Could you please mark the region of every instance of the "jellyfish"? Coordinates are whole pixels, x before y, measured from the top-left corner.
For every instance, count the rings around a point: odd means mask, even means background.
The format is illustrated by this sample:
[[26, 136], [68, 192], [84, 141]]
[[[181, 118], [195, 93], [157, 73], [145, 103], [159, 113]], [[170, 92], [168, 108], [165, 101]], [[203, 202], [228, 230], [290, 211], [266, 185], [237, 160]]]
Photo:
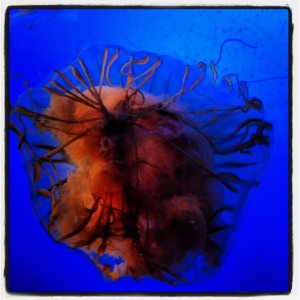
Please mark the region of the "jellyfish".
[[218, 74], [218, 63], [221, 58], [222, 47], [228, 42], [238, 42], [251, 46], [237, 39], [223, 42], [218, 61], [189, 65], [172, 57], [146, 52], [130, 52], [121, 47], [93, 45], [83, 50], [74, 62], [64, 69], [56, 70], [47, 83], [22, 95], [18, 104], [11, 108], [10, 128], [19, 138], [19, 147], [26, 155], [33, 185], [32, 201], [34, 210], [43, 225], [55, 240], [83, 251], [107, 278], [116, 280], [124, 276], [132, 276], [137, 280], [142, 276], [149, 276], [172, 284], [186, 281], [184, 274], [200, 259], [200, 273], [221, 265], [239, 212], [245, 201], [249, 189], [258, 184], [260, 175], [268, 158], [272, 125], [266, 121], [261, 100], [250, 96], [246, 82], [239, 79], [238, 74]]

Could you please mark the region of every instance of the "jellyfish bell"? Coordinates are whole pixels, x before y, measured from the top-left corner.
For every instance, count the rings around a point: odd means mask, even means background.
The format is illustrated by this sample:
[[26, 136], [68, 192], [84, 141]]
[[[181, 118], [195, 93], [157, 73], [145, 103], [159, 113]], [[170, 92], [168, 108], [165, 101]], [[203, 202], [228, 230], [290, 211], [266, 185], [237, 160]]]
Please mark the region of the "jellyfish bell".
[[[261, 168], [267, 158], [271, 125], [265, 121], [260, 99], [249, 97], [247, 85], [234, 74], [219, 76], [214, 62], [209, 66], [202, 62], [192, 67], [173, 58], [146, 52], [131, 53], [120, 47], [103, 47], [93, 46], [86, 49], [72, 65], [62, 71], [56, 70], [53, 79], [40, 90], [40, 97], [30, 96], [31, 104], [24, 101], [15, 108], [11, 129], [20, 137], [20, 146], [27, 149], [36, 193], [33, 198], [35, 209], [39, 217], [55, 240], [63, 242], [71, 247], [83, 250], [108, 278], [116, 279], [129, 274], [137, 279], [145, 274], [168, 282], [185, 281], [184, 273], [201, 257], [201, 267], [220, 265], [233, 226], [250, 187], [257, 184]], [[108, 262], [107, 257], [112, 258], [112, 267]]]

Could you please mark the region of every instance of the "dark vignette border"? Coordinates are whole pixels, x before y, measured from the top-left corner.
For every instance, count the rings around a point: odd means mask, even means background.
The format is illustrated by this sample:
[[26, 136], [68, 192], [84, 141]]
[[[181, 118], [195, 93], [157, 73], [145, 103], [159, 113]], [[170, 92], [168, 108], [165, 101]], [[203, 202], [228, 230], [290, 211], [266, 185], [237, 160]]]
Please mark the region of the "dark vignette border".
[[[23, 6], [8, 6], [6, 10], [5, 17], [4, 51], [5, 59], [5, 128], [5, 219], [5, 265], [4, 272], [6, 291], [11, 295], [24, 295], [47, 296], [61, 295], [70, 296], [74, 295], [81, 296], [93, 295], [96, 296], [157, 296], [232, 296], [236, 297], [270, 295], [289, 295], [292, 289], [293, 279], [293, 203], [292, 179], [293, 167], [292, 147], [293, 131], [293, 113], [292, 109], [293, 103], [292, 95], [293, 77], [293, 54], [292, 47], [294, 26], [292, 22], [292, 10], [287, 6], [145, 6], [125, 6], [67, 5], [27, 5]], [[10, 109], [9, 100], [9, 64], [10, 60], [9, 53], [9, 47], [10, 43], [9, 36], [9, 11], [12, 9], [50, 9], [120, 9], [120, 8], [135, 9], [204, 9], [273, 9], [288, 10], [288, 30], [289, 48], [288, 65], [289, 69], [288, 76], [289, 83], [288, 84], [288, 135], [289, 161], [288, 168], [289, 172], [288, 185], [289, 192], [288, 197], [289, 204], [288, 213], [289, 232], [288, 249], [289, 255], [288, 259], [289, 263], [289, 277], [288, 290], [285, 292], [193, 292], [189, 293], [183, 292], [138, 292], [134, 293], [126, 292], [105, 292], [107, 293], [93, 292], [89, 293], [85, 292], [47, 292], [43, 293], [39, 292], [26, 292], [22, 293], [11, 292], [9, 288], [10, 273], [9, 270], [9, 209], [9, 186], [10, 182], [7, 180], [9, 172], [9, 113]]]

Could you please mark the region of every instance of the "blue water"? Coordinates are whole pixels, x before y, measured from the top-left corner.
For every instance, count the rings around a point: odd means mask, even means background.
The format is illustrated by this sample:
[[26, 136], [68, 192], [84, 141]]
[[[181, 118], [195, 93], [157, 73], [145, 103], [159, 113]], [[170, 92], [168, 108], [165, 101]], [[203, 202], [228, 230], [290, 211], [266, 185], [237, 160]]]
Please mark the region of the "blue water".
[[39, 85], [56, 69], [64, 68], [74, 60], [84, 47], [96, 43], [120, 45], [131, 51], [149, 51], [172, 56], [189, 64], [195, 64], [201, 61], [208, 63], [218, 60], [220, 47], [223, 41], [229, 38], [240, 39], [258, 48], [245, 47], [240, 44], [225, 46], [222, 55], [222, 60], [218, 66], [225, 73], [238, 73], [240, 79], [248, 81], [250, 94], [263, 100], [268, 122], [273, 124], [273, 141], [268, 169], [263, 175], [259, 187], [250, 191], [249, 195], [240, 215], [239, 226], [230, 253], [218, 272], [211, 278], [191, 284], [174, 286], [146, 277], [137, 282], [130, 277], [114, 282], [104, 279], [102, 275], [84, 254], [53, 241], [40, 224], [38, 218], [33, 214], [30, 202], [30, 182], [24, 157], [17, 148], [18, 142], [16, 135], [10, 134], [9, 189], [9, 216], [8, 267], [9, 290], [13, 292], [212, 292], [286, 292], [289, 286], [288, 241], [289, 236], [288, 219], [289, 202], [288, 197], [288, 138], [289, 134], [288, 121], [289, 107], [288, 96], [288, 10], [284, 9], [115, 9], [65, 9], [25, 10], [11, 9], [9, 16], [9, 53], [10, 99], [13, 103], [26, 90], [25, 81], [32, 87]]

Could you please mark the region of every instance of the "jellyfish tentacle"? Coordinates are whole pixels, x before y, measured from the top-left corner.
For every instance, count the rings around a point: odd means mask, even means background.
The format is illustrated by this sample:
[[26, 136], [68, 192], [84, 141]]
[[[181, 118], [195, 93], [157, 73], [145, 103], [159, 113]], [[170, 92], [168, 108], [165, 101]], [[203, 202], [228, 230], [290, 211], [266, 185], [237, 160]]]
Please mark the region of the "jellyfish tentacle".
[[57, 147], [55, 146], [54, 146], [46, 144], [32, 144], [33, 146], [41, 149], [48, 150], [53, 150]]
[[211, 226], [208, 232], [209, 235], [214, 234], [220, 231], [232, 229], [233, 227], [232, 225], [228, 225], [226, 224], [224, 225], [212, 227]]
[[[252, 145], [248, 143], [250, 142], [248, 141], [244, 142], [247, 137], [249, 133], [250, 127], [245, 125], [245, 126], [238, 128], [227, 137], [230, 138], [237, 134], [242, 128], [245, 128], [244, 132], [241, 136], [238, 141], [236, 141], [235, 145], [232, 147], [225, 146], [223, 147], [215, 143], [215, 147], [219, 147], [218, 152], [216, 153], [230, 154], [235, 152], [239, 150], [236, 149], [243, 149], [239, 151], [243, 151], [244, 148], [249, 148], [247, 147]], [[216, 138], [217, 137], [211, 137], [214, 141], [217, 140], [225, 140], [222, 138], [220, 139], [220, 137]], [[220, 149], [225, 149], [221, 151]]]
[[22, 133], [21, 132], [15, 125], [14, 123], [10, 122], [9, 121], [9, 126], [10, 130], [11, 130], [17, 135], [19, 139], [19, 143], [18, 148], [20, 149], [25, 141], [26, 144], [26, 138], [25, 140], [26, 135]]
[[219, 63], [222, 57], [223, 47], [224, 49], [225, 44], [229, 43], [230, 42], [237, 42], [243, 44], [243, 45], [254, 49], [258, 47], [253, 45], [252, 45], [243, 41], [243, 40], [235, 38], [229, 38], [231, 39], [226, 39], [222, 42], [219, 53], [219, 56], [216, 63], [214, 64], [217, 65]]
[[[214, 136], [210, 134], [206, 133], [198, 128], [192, 121], [182, 118], [180, 120], [184, 123], [189, 125], [200, 134], [207, 139], [218, 155], [219, 154], [230, 154], [239, 151], [243, 152], [247, 149], [253, 148], [256, 144], [264, 145], [268, 146], [268, 138], [263, 135], [264, 130], [272, 127], [271, 124], [261, 119], [255, 118], [248, 119], [243, 122], [235, 128], [232, 132], [225, 136]], [[245, 129], [248, 134], [249, 126], [256, 126], [256, 133], [251, 135], [249, 140], [244, 141], [247, 136], [248, 135], [244, 133], [240, 142], [233, 146], [225, 146], [223, 147], [215, 143], [216, 140], [227, 140], [237, 134], [240, 130]]]
[[60, 146], [53, 150], [47, 153], [47, 154], [40, 158], [41, 159], [45, 159], [50, 158], [59, 152], [66, 147], [85, 136], [90, 132], [96, 129], [97, 129], [101, 128], [102, 124], [100, 123], [98, 123], [94, 125], [87, 129], [81, 133], [70, 139], [64, 143]]
[[[245, 131], [241, 138], [239, 142], [232, 146], [221, 146], [215, 143], [214, 144], [216, 153], [221, 154], [229, 154], [234, 153], [238, 151], [242, 152], [247, 151], [257, 145], [263, 145], [268, 146], [269, 144], [268, 137], [263, 135], [265, 129], [271, 129], [271, 124], [260, 119], [250, 119], [245, 121], [234, 130], [230, 134], [225, 137], [218, 137], [209, 135], [212, 141], [221, 140], [225, 140], [237, 135], [237, 133], [243, 129], [245, 129]], [[256, 133], [252, 134], [248, 140], [246, 140], [250, 127], [256, 127]]]
[[220, 254], [221, 256], [224, 252], [224, 248], [223, 248], [216, 242], [211, 239], [213, 238], [207, 238], [207, 245], [206, 250], [208, 254], [208, 262], [213, 265], [217, 267], [219, 267], [221, 263], [220, 260]]
[[[51, 186], [47, 188], [47, 192], [48, 190], [49, 192], [53, 190], [54, 188], [54, 190], [58, 188], [59, 185], [57, 181], [56, 183], [52, 184]], [[66, 182], [67, 184], [67, 176], [65, 179], [61, 179], [60, 182], [62, 187]], [[59, 199], [56, 200], [59, 201]]]
[[135, 65], [136, 64], [142, 65], [148, 63], [150, 57], [147, 53], [144, 58], [136, 59], [134, 61]]
[[[138, 59], [134, 59], [133, 55], [132, 57], [131, 55], [129, 61], [124, 64], [121, 69], [121, 73], [124, 75], [128, 75], [133, 78], [136, 79], [137, 79], [143, 76], [148, 73], [148, 69], [145, 73], [145, 74], [142, 73], [136, 77], [133, 77], [132, 70], [132, 68], [133, 64], [142, 65], [147, 64], [149, 60], [150, 56], [148, 55], [147, 54], [144, 58]], [[128, 71], [126, 72], [125, 70], [128, 66]], [[130, 83], [128, 86], [131, 87]], [[152, 68], [151, 66], [150, 68]]]
[[237, 83], [236, 83], [238, 90], [238, 97], [242, 96], [242, 97], [244, 101], [244, 106], [240, 107], [242, 112], [247, 112], [249, 108], [253, 108], [257, 110], [261, 110], [262, 108], [262, 101], [261, 101], [255, 97], [251, 99], [248, 98], [248, 89], [247, 82], [245, 81], [241, 81], [239, 80], [239, 76], [236, 74], [232, 73], [225, 76], [223, 76], [222, 80], [226, 82], [228, 85], [230, 89], [230, 91], [233, 91], [233, 86], [234, 86], [233, 82], [230, 78], [230, 77], [234, 77], [235, 78]]
[[211, 247], [215, 249], [216, 250], [221, 251], [219, 252], [224, 252], [224, 249], [215, 242], [210, 238], [209, 237], [207, 241], [208, 247]]
[[[21, 133], [17, 127], [11, 122], [9, 125], [11, 130], [12, 130], [19, 136], [20, 142], [19, 147], [21, 147], [25, 143], [28, 149], [34, 160], [33, 167], [33, 177], [34, 181], [38, 181], [40, 179], [41, 175], [40, 169], [41, 170], [42, 169], [45, 173], [51, 183], [53, 184], [53, 181], [51, 176], [44, 166], [42, 164], [39, 157], [38, 157], [33, 149], [31, 144], [27, 141], [26, 136], [26, 129], [24, 124], [21, 118], [21, 116], [19, 113], [18, 118], [24, 130], [24, 133]], [[57, 175], [58, 177], [58, 172]]]
[[[74, 89], [80, 96], [88, 102], [94, 105], [100, 106], [99, 105], [99, 103], [88, 97], [83, 93], [70, 81], [66, 75], [61, 72], [57, 70], [55, 70], [55, 73], [59, 75], [65, 82], [70, 87]], [[80, 74], [74, 66], [72, 70], [74, 70], [73, 72], [74, 76], [76, 74], [79, 78]]]
[[134, 77], [133, 80], [136, 80], [140, 78], [145, 75], [146, 75], [145, 77], [133, 91], [128, 97], [129, 97], [129, 99], [147, 82], [153, 75], [159, 67], [161, 63], [160, 59], [158, 58], [157, 58], [153, 65], [148, 68], [147, 70], [138, 76]]
[[75, 120], [71, 120], [63, 119], [49, 115], [40, 113], [34, 112], [22, 106], [16, 106], [15, 111], [24, 116], [33, 118], [36, 122], [36, 120], [40, 121], [39, 118], [41, 118], [54, 121], [58, 121], [63, 123], [74, 124], [79, 124], [91, 122], [95, 121], [99, 121], [99, 118], [94, 118]]
[[135, 103], [132, 103], [140, 106], [141, 106], [145, 103], [146, 99], [143, 92], [139, 89], [136, 89], [135, 94], [133, 95], [138, 94], [140, 95], [142, 99], [140, 103], [133, 102]]
[[[23, 135], [12, 123], [10, 127], [20, 138], [22, 141], [22, 145], [24, 142], [30, 151], [35, 161], [33, 164], [34, 172], [34, 181], [38, 181], [41, 177], [40, 170], [41, 169], [44, 171], [50, 181], [51, 185], [55, 187], [55, 185], [51, 176], [47, 170], [43, 167], [43, 163], [47, 162], [51, 164], [58, 180], [58, 184], [60, 185], [60, 179], [56, 168], [54, 162], [50, 159], [58, 153], [62, 151], [63, 149], [77, 140], [81, 138], [91, 131], [99, 127], [100, 124], [97, 124], [92, 127], [89, 128], [82, 133], [69, 140], [65, 143], [58, 147], [53, 147], [55, 148], [49, 147], [53, 150], [51, 150], [46, 154], [40, 157], [38, 157], [28, 141], [27, 142], [26, 135], [26, 131]], [[21, 121], [20, 117], [19, 120]]]
[[182, 80], [181, 86], [179, 92], [178, 92], [180, 96], [185, 90], [185, 86], [188, 75], [190, 70], [190, 66], [188, 64], [185, 68], [185, 70]]
[[[63, 93], [51, 87], [46, 87], [46, 86], [42, 89], [45, 89], [48, 93], [56, 95], [61, 96], [64, 98], [66, 98], [76, 102], [84, 104], [98, 111], [99, 111], [99, 107], [95, 106], [95, 105], [88, 102], [84, 99], [82, 99], [77, 95], [69, 91], [59, 84], [58, 83], [56, 84], [60, 85], [65, 92], [66, 93]], [[55, 87], [55, 84], [54, 85]]]
[[[98, 205], [99, 199], [94, 199], [94, 202], [91, 209], [89, 210], [89, 214], [87, 218], [74, 230], [70, 232], [65, 234], [56, 240], [60, 242], [69, 239], [72, 237], [73, 237], [79, 233], [79, 232], [83, 231], [91, 219], [93, 215], [97, 210], [98, 209]], [[53, 221], [48, 223], [51, 224], [50, 228], [50, 231], [52, 231]]]
[[209, 216], [208, 220], [211, 221], [213, 220], [219, 215], [225, 211], [233, 211], [233, 207], [228, 205], [224, 205], [226, 206], [223, 206], [217, 209], [214, 213]]
[[[99, 216], [97, 216], [97, 221], [96, 219], [95, 225], [98, 229], [93, 233], [92, 233], [90, 237], [84, 237], [86, 238], [78, 241], [72, 241], [72, 247], [75, 248], [79, 248], [88, 246], [94, 241], [100, 238], [102, 238], [102, 231], [103, 229], [102, 220], [106, 211], [107, 206], [103, 205], [102, 201], [103, 199], [99, 197], [95, 197], [98, 204], [97, 205], [96, 210], [100, 208], [101, 206], [101, 210]], [[74, 234], [74, 237], [84, 231], [89, 224], [90, 221], [96, 211], [90, 210], [92, 209], [87, 209], [87, 210], [89, 214], [87, 218], [84, 222], [87, 224], [84, 226], [82, 226], [82, 230], [79, 231]], [[101, 254], [98, 247], [97, 253], [98, 257], [100, 257], [102, 253]]]
[[[79, 70], [73, 65], [71, 66], [72, 72], [74, 76], [86, 89], [87, 91], [88, 89], [95, 99], [94, 92], [86, 82]], [[95, 105], [99, 106], [99, 103], [93, 99], [92, 98], [88, 98], [91, 103]]]
[[[58, 198], [61, 198], [61, 189], [62, 185], [61, 178], [60, 178], [58, 170], [57, 170], [55, 162], [54, 163], [53, 159], [45, 159], [44, 163], [45, 162], [46, 162], [50, 164], [52, 168], [52, 169], [54, 172], [55, 177], [57, 180], [57, 181], [55, 185], [57, 186], [58, 190], [59, 193]], [[53, 179], [51, 182], [51, 183], [53, 187]]]
[[213, 61], [212, 60], [210, 64], [213, 75], [213, 79], [212, 86], [214, 87], [216, 83], [216, 81], [218, 76], [216, 70], [215, 65]]
[[[61, 180], [54, 162], [50, 159], [43, 162], [44, 161], [35, 160], [37, 161], [33, 164], [39, 167], [38, 168], [42, 169], [47, 177], [50, 183], [50, 187], [47, 189], [39, 189], [38, 191], [41, 195], [46, 197], [48, 195], [51, 201], [51, 205], [52, 211], [56, 205], [60, 202], [61, 193], [61, 189], [62, 185], [66, 182], [66, 179], [62, 180]], [[50, 173], [47, 169], [43, 164], [43, 163], [47, 162], [51, 165], [54, 172], [55, 178], [57, 179], [57, 183], [54, 183], [54, 181]], [[58, 190], [58, 194], [56, 197], [55, 193], [55, 190]]]
[[191, 84], [188, 89], [185, 90], [188, 91], [186, 90], [191, 90], [193, 91], [195, 87], [199, 84], [200, 84], [204, 77], [206, 73], [206, 69], [207, 67], [205, 63], [201, 62], [196, 65], [196, 67], [197, 69], [202, 68], [203, 71], [202, 72], [199, 76], [194, 82], [194, 83]]
[[[238, 105], [226, 108], [216, 108], [216, 105], [213, 106], [213, 108], [204, 109], [198, 110], [194, 110], [184, 111], [177, 113], [180, 115], [187, 115], [191, 114], [196, 116], [197, 115], [203, 115], [211, 114], [214, 116], [212, 118], [204, 123], [202, 123], [201, 127], [205, 127], [211, 125], [215, 123], [223, 120], [229, 117], [235, 112], [239, 111], [244, 112], [242, 113], [246, 112], [251, 108], [252, 108], [256, 110], [261, 110], [262, 106], [261, 101], [255, 97], [254, 97], [242, 106]], [[197, 125], [199, 122], [201, 125], [200, 121], [197, 121]], [[220, 114], [220, 116], [216, 115]]]
[[74, 132], [70, 130], [67, 130], [63, 128], [56, 126], [49, 125], [45, 123], [41, 124], [43, 128], [44, 128], [52, 130], [55, 132], [59, 132], [70, 135], [76, 135], [79, 133], [76, 131]]
[[196, 86], [202, 81], [205, 75], [206, 71], [206, 64], [202, 62], [200, 62], [196, 67], [196, 68], [200, 68], [200, 66], [203, 70], [202, 72], [194, 82], [187, 87], [185, 87], [186, 82], [190, 71], [190, 66], [186, 66], [181, 85], [180, 90], [176, 93], [168, 97], [167, 97], [160, 102], [161, 107], [157, 108], [160, 109], [165, 109], [169, 107], [172, 104], [179, 101], [182, 94], [186, 93], [187, 91], [191, 90], [193, 91]]
[[[62, 96], [65, 96], [70, 99], [75, 101], [86, 105], [90, 107], [95, 109], [95, 110], [99, 111], [99, 108], [93, 104], [76, 94], [66, 88], [59, 83], [55, 80], [52, 80], [51, 82], [55, 87], [64, 92], [64, 93], [57, 92]], [[47, 91], [54, 92], [52, 91], [57, 91], [47, 87], [45, 87]]]
[[105, 79], [108, 85], [112, 87], [118, 87], [118, 85], [112, 83], [109, 77], [110, 70], [115, 61], [118, 59], [120, 50], [121, 49], [117, 48], [115, 53], [107, 65], [107, 67], [105, 73]]
[[235, 193], [239, 190], [238, 189], [230, 183], [228, 181], [241, 185], [245, 184], [256, 185], [256, 186], [260, 183], [257, 181], [251, 181], [243, 179], [231, 172], [219, 172], [221, 173], [217, 173], [216, 175], [220, 182], [221, 182], [231, 191]]
[[193, 116], [202, 115], [206, 115], [210, 114], [213, 116], [207, 121], [195, 121], [195, 124], [199, 124], [200, 128], [204, 128], [218, 122], [223, 120], [229, 117], [235, 112], [242, 109], [241, 106], [234, 106], [236, 107], [220, 109], [215, 108], [199, 110], [195, 110], [179, 112], [178, 114], [181, 115], [195, 115]]
[[[149, 59], [149, 55], [144, 56], [146, 57], [140, 59], [136, 59], [135, 60], [133, 56], [131, 56], [129, 61], [122, 66], [121, 70], [121, 74], [126, 75], [127, 79], [125, 89], [126, 97], [126, 101], [129, 101], [144, 84], [149, 80], [160, 65], [160, 59], [161, 58], [157, 57], [155, 62], [145, 71], [137, 76], [134, 76], [133, 72], [133, 68], [134, 64], [141, 65], [148, 63]], [[133, 87], [134, 83], [139, 79], [143, 77], [144, 76], [146, 77], [135, 87]], [[130, 90], [134, 90], [133, 91], [130, 95], [129, 92]], [[126, 68], [128, 68], [128, 71], [126, 71]]]
[[[88, 80], [91, 86], [91, 89], [89, 89], [92, 93], [92, 94], [95, 98], [96, 101], [98, 101], [100, 108], [100, 110], [103, 114], [106, 119], [108, 119], [112, 116], [110, 114], [104, 105], [100, 96], [96, 90], [95, 84], [94, 83], [86, 66], [83, 60], [81, 59], [79, 59], [79, 61], [80, 65], [84, 72], [84, 73]], [[103, 59], [103, 64], [106, 64], [107, 55], [104, 53], [108, 53], [105, 51], [104, 50]]]
[[[38, 166], [38, 168], [43, 170], [47, 177], [52, 187], [50, 201], [51, 201], [51, 205], [52, 209], [54, 208], [55, 204], [55, 193], [54, 195], [55, 188], [52, 186], [54, 186], [54, 182], [51, 175], [50, 174], [47, 169], [43, 166], [41, 162], [37, 161], [33, 164], [36, 166]], [[36, 176], [35, 174], [34, 176]]]
[[[134, 56], [130, 56], [129, 61], [124, 64], [121, 69], [121, 73], [124, 75], [128, 75], [132, 76], [132, 78], [134, 78], [136, 77], [133, 77], [132, 68], [133, 65], [135, 64], [139, 65], [143, 65], [147, 63], [148, 63], [149, 59], [149, 55], [147, 55], [143, 58], [139, 59], [135, 59]], [[128, 67], [128, 71], [124, 70]], [[139, 74], [138, 77], [140, 76]], [[129, 86], [131, 86], [130, 84]]]
[[22, 120], [22, 115], [20, 114], [19, 113], [17, 117], [19, 121], [23, 130], [23, 133], [17, 128], [15, 124], [11, 122], [9, 123], [9, 127], [12, 131], [16, 133], [19, 138], [20, 142], [18, 147], [21, 148], [22, 148], [23, 144], [25, 144], [29, 150], [30, 154], [31, 154], [35, 161], [39, 158], [38, 157], [33, 149], [33, 148], [30, 142], [29, 143], [26, 137], [27, 135], [27, 131], [25, 126]]
[[164, 275], [161, 271], [162, 271], [170, 275], [175, 279], [178, 281], [185, 283], [187, 283], [187, 281], [183, 276], [172, 271], [170, 269], [158, 264], [154, 264], [155, 268], [157, 269], [156, 271], [158, 274], [159, 275], [157, 279], [161, 279], [167, 282], [168, 283], [173, 285], [177, 285], [177, 282], [173, 280], [171, 280]]
[[[127, 76], [126, 84], [125, 85], [125, 89], [126, 99], [128, 99], [128, 92], [129, 88], [131, 88], [133, 80], [132, 69], [132, 65], [134, 60], [133, 56], [130, 56], [129, 62], [125, 63], [122, 67], [121, 70], [121, 74]], [[126, 68], [128, 68], [128, 71], [125, 71]]]
[[225, 81], [226, 81], [226, 82], [229, 86], [230, 92], [232, 92], [233, 88], [233, 84], [229, 77], [230, 76], [223, 76], [222, 80]]
[[247, 96], [246, 97], [248, 100], [248, 89], [247, 82], [245, 81], [241, 81], [240, 84], [239, 93], [238, 95], [239, 97], [244, 95], [246, 94]]
[[168, 107], [175, 102], [179, 101], [181, 95], [185, 93], [188, 89], [189, 88], [185, 89], [185, 87], [184, 89], [188, 75], [189, 74], [190, 66], [187, 65], [185, 68], [185, 71], [183, 76], [181, 85], [180, 89], [176, 94], [169, 97], [168, 97], [161, 102], [161, 104], [166, 103], [166, 104], [167, 105], [162, 108], [166, 108]]
[[102, 241], [98, 249], [98, 254], [100, 250], [101, 253], [104, 253], [107, 246], [107, 242], [109, 238], [110, 234], [111, 226], [110, 218], [112, 213], [112, 198], [113, 200], [112, 193], [110, 192], [107, 193], [107, 197], [109, 200], [109, 202], [107, 216], [106, 222], [103, 228], [102, 239]]
[[[108, 51], [107, 47], [104, 51], [102, 61], [102, 65], [101, 69], [99, 85], [98, 90], [98, 96], [97, 98], [101, 99], [101, 93], [104, 77], [105, 73], [105, 69], [108, 55]], [[104, 106], [102, 102], [101, 100], [101, 106]]]
[[[157, 57], [154, 63], [145, 71], [134, 77], [132, 78], [135, 80], [139, 79], [146, 75], [147, 75], [153, 71], [155, 71], [160, 65], [160, 59], [161, 58]], [[141, 65], [148, 63], [150, 56], [148, 55], [146, 55], [144, 59], [136, 60], [133, 61], [133, 63]], [[140, 86], [141, 87], [143, 84], [140, 85]]]

